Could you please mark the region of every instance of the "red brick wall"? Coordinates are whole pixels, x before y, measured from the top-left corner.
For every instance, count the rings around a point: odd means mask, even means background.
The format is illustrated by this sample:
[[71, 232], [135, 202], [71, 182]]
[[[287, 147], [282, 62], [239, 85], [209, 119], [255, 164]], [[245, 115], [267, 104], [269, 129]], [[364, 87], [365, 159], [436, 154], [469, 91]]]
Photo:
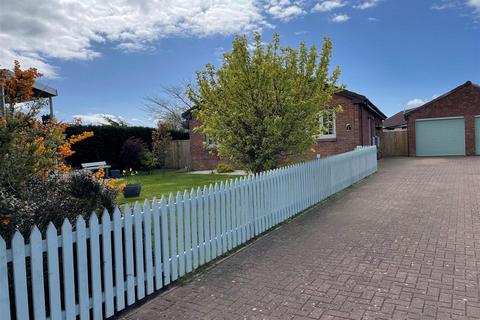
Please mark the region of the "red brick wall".
[[419, 119], [438, 118], [447, 117], [464, 116], [465, 120], [465, 142], [466, 154], [470, 156], [475, 154], [475, 116], [480, 115], [480, 88], [470, 84], [462, 87], [456, 91], [407, 116], [409, 152], [410, 156], [416, 156], [415, 125], [415, 121]]
[[[350, 151], [359, 145], [369, 145], [371, 144], [368, 138], [368, 118], [370, 117], [381, 127], [382, 120], [377, 117], [370, 111], [357, 105], [353, 104], [351, 99], [339, 95], [335, 95], [332, 100], [333, 105], [342, 105], [344, 111], [336, 115], [336, 138], [332, 139], [324, 140], [319, 139], [314, 148], [321, 157], [329, 156]], [[195, 119], [189, 120], [190, 136], [191, 162], [192, 170], [210, 170], [215, 168], [217, 164], [221, 161], [213, 151], [206, 150], [204, 146], [205, 136], [198, 132], [191, 130], [201, 124]], [[372, 134], [381, 135], [382, 130], [376, 130], [372, 120]], [[311, 153], [311, 158], [315, 158], [316, 154]], [[351, 130], [346, 129], [350, 124]]]
[[201, 123], [196, 119], [194, 118], [189, 120], [190, 138], [191, 165], [191, 170], [213, 170], [220, 161], [219, 157], [215, 154], [214, 150], [207, 150], [204, 145], [205, 140], [205, 136], [199, 132], [191, 129], [198, 127]]
[[[329, 156], [353, 150], [359, 144], [358, 113], [359, 107], [353, 104], [351, 100], [342, 96], [335, 95], [332, 100], [332, 105], [342, 105], [344, 111], [336, 114], [336, 138], [326, 140], [320, 139], [314, 147], [317, 153], [319, 153], [321, 157]], [[347, 131], [347, 125], [350, 125], [351, 129]]]

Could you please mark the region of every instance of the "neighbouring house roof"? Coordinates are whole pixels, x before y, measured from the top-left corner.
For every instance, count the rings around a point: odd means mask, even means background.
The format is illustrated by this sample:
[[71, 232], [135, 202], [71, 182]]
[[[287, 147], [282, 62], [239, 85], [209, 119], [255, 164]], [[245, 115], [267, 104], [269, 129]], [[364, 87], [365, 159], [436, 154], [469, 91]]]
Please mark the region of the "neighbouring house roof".
[[[53, 97], [58, 95], [58, 93], [57, 89], [55, 89], [36, 80], [33, 86], [34, 97], [38, 97], [43, 98]], [[13, 75], [13, 72], [9, 70], [6, 71], [11, 75]], [[0, 69], [0, 71], [6, 70], [4, 69]]]
[[194, 106], [188, 109], [184, 112], [181, 114], [182, 118], [187, 119], [190, 117], [191, 117], [192, 111], [197, 109], [200, 107], [196, 106]]
[[414, 109], [411, 109], [405, 112], [405, 117], [407, 117], [411, 114], [431, 105], [436, 102], [466, 87], [471, 86], [476, 87], [474, 88], [480, 89], [480, 85], [474, 83], [470, 81], [468, 81], [463, 84], [444, 94]]
[[405, 118], [405, 112], [409, 110], [403, 110], [388, 118], [384, 121], [383, 126], [385, 129], [389, 129], [402, 128], [407, 126], [407, 122]]
[[[338, 94], [345, 97], [350, 99], [353, 100], [353, 103], [358, 104], [362, 104], [376, 114], [383, 120], [387, 118], [385, 114], [377, 107], [365, 96], [351, 91], [345, 90], [342, 91], [338, 93]], [[182, 113], [182, 118], [186, 118], [190, 117], [192, 111], [199, 108], [195, 106], [191, 108]]]
[[376, 106], [365, 96], [352, 91], [346, 90], [344, 90], [338, 93], [338, 94], [348, 98], [352, 99], [354, 104], [362, 104], [368, 109], [369, 109], [376, 114], [383, 120], [387, 118], [385, 114]]

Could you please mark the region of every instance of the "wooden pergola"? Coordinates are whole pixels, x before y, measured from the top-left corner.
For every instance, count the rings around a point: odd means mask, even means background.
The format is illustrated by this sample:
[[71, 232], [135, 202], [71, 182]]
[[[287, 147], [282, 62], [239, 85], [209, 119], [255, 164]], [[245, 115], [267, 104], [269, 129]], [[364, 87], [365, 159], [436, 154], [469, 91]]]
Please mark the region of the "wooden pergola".
[[[54, 116], [53, 107], [53, 97], [57, 96], [58, 94], [57, 90], [42, 83], [38, 81], [36, 81], [33, 87], [33, 94], [32, 98], [39, 98], [48, 99], [49, 113], [51, 118]], [[5, 109], [7, 104], [4, 93], [4, 88], [0, 85], [0, 118], [5, 118]]]

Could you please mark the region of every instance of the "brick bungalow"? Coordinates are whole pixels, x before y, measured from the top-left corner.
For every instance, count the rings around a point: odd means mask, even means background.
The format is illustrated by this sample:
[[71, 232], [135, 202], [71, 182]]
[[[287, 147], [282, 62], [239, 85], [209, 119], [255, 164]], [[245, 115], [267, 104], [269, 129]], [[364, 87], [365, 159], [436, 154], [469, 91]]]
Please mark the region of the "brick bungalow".
[[[353, 150], [356, 146], [379, 145], [381, 142], [383, 124], [382, 123], [387, 117], [365, 96], [348, 90], [345, 90], [335, 95], [332, 100], [332, 105], [342, 105], [344, 111], [335, 115], [333, 122], [333, 126], [329, 127], [328, 133], [322, 134], [318, 137], [317, 143], [314, 147], [318, 155], [324, 157], [346, 152]], [[209, 141], [207, 137], [201, 133], [190, 129], [198, 127], [200, 123], [193, 115], [190, 108], [182, 116], [186, 120], [190, 133], [191, 170], [210, 170], [215, 168], [217, 164], [221, 161], [215, 153], [213, 148], [206, 147]]]
[[468, 81], [439, 97], [415, 109], [409, 110], [405, 113], [405, 118], [407, 122], [408, 132], [409, 156], [427, 156], [480, 155], [480, 86]]

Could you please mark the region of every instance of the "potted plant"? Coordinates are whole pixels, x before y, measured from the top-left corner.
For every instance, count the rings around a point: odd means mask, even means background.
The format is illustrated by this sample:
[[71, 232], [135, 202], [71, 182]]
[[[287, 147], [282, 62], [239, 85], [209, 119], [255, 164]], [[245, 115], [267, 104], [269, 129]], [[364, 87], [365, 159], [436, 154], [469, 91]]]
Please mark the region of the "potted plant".
[[137, 197], [140, 196], [141, 188], [141, 184], [136, 181], [134, 177], [138, 174], [138, 172], [133, 170], [131, 167], [129, 170], [123, 170], [123, 174], [126, 179], [126, 183], [125, 187], [122, 191], [125, 198]]

